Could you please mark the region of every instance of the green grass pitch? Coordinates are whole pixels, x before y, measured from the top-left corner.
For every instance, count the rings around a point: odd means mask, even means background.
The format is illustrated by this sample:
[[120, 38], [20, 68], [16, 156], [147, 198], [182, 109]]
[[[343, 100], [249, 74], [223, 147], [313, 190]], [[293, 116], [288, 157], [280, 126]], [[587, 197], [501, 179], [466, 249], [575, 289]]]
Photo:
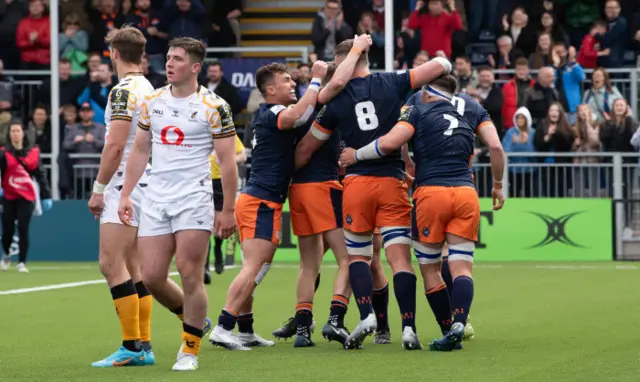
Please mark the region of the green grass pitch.
[[[157, 360], [156, 366], [112, 369], [92, 369], [90, 363], [108, 355], [119, 346], [119, 324], [106, 284], [97, 284], [19, 294], [2, 293], [9, 290], [101, 279], [96, 264], [31, 264], [31, 274], [18, 274], [14, 268], [0, 276], [0, 381], [114, 381], [215, 380], [262, 381], [307, 380], [390, 381], [447, 380], [468, 381], [640, 381], [640, 332], [635, 325], [640, 314], [638, 298], [640, 268], [629, 264], [592, 262], [587, 264], [481, 263], [475, 268], [476, 294], [471, 313], [477, 338], [464, 344], [464, 350], [451, 353], [435, 353], [427, 351], [404, 351], [401, 347], [398, 309], [392, 293], [389, 306], [393, 344], [375, 345], [367, 338], [363, 351], [345, 351], [336, 343], [326, 343], [316, 328], [316, 348], [294, 349], [291, 341], [277, 343], [274, 348], [255, 349], [249, 352], [231, 352], [203, 343], [199, 361], [201, 370], [191, 373], [177, 373], [170, 370], [180, 343], [181, 324], [173, 315], [156, 304], [152, 324], [152, 341]], [[292, 315], [295, 302], [296, 264], [273, 267], [257, 291], [254, 309], [256, 331], [270, 339], [271, 331]], [[317, 325], [321, 327], [327, 318], [335, 268], [323, 267], [321, 286], [315, 298], [314, 308]], [[213, 283], [209, 288], [209, 314], [215, 321], [224, 301], [227, 287], [238, 270], [229, 268], [222, 276], [213, 275]], [[417, 321], [418, 332], [424, 346], [438, 334], [435, 322], [419, 285]], [[354, 328], [359, 317], [352, 298], [346, 321], [349, 328]]]

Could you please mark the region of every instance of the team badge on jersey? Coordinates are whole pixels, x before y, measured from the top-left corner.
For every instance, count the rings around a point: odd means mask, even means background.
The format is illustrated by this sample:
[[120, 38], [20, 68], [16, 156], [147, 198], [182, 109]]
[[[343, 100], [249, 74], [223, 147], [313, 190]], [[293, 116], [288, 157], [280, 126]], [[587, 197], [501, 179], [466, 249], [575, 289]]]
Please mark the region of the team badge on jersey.
[[425, 228], [422, 229], [422, 236], [427, 237], [430, 235], [430, 229], [425, 227]]
[[196, 111], [195, 111], [191, 114], [190, 119], [191, 120], [193, 120], [191, 121], [195, 120], [196, 117], [198, 112]]
[[128, 101], [129, 97], [129, 91], [124, 89], [117, 89], [111, 93], [111, 109], [113, 115], [123, 114], [127, 114]]
[[411, 106], [403, 106], [401, 109], [399, 120], [401, 120], [408, 121], [410, 117], [411, 112], [413, 107]]

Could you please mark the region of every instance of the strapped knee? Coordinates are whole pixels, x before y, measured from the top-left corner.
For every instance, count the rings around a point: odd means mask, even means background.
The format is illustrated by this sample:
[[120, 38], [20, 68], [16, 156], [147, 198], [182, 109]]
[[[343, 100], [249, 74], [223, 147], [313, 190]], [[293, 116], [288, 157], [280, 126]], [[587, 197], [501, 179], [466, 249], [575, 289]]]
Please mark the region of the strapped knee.
[[473, 263], [474, 259], [474, 255], [475, 243], [470, 241], [462, 243], [448, 246], [449, 255], [448, 256], [448, 261], [465, 261]]
[[261, 267], [256, 277], [255, 281], [256, 285], [259, 285], [263, 280], [266, 276], [270, 269], [271, 265], [271, 263], [264, 263]]
[[414, 253], [420, 265], [432, 264], [436, 264], [442, 261], [442, 247], [436, 248], [429, 247], [423, 244], [418, 241], [413, 242]]
[[345, 230], [344, 233], [347, 250], [348, 254], [352, 256], [364, 256], [371, 257], [373, 254], [373, 243], [371, 234], [356, 234]]
[[381, 227], [380, 232], [382, 236], [383, 243], [383, 247], [386, 249], [388, 246], [396, 244], [402, 244], [409, 245], [411, 244], [410, 231], [410, 227], [395, 226], [397, 227]]

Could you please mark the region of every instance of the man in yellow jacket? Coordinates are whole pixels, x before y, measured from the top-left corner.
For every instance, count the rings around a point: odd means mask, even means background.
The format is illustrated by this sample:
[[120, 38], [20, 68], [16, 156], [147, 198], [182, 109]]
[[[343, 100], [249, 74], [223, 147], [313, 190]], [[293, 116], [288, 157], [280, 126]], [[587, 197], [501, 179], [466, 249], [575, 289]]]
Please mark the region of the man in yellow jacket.
[[[210, 157], [211, 176], [213, 187], [214, 208], [216, 215], [221, 211], [224, 201], [223, 196], [220, 166], [214, 150]], [[222, 252], [222, 239], [214, 235], [215, 244], [214, 247], [214, 254], [215, 258], [214, 267], [216, 273], [221, 274], [224, 269], [224, 264]], [[238, 165], [243, 163], [246, 161], [245, 148], [242, 142], [236, 134], [236, 162]], [[211, 280], [209, 270], [209, 256], [207, 256], [207, 261], [205, 267], [205, 283], [210, 284]]]

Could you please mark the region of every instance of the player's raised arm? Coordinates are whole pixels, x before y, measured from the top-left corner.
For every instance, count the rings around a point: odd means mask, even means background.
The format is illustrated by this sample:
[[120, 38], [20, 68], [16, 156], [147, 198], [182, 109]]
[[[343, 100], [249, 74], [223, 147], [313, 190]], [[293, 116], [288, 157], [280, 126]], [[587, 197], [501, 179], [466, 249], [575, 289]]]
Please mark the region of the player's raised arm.
[[213, 111], [210, 119], [211, 125], [211, 133], [217, 158], [220, 164], [221, 179], [224, 198], [224, 202], [220, 215], [216, 221], [215, 233], [224, 239], [232, 235], [235, 231], [235, 219], [234, 215], [238, 178], [236, 158], [236, 132], [230, 107], [225, 101]]
[[306, 166], [309, 162], [312, 156], [329, 138], [340, 117], [335, 113], [336, 105], [332, 103], [324, 106], [316, 116], [316, 118], [309, 130], [296, 147], [294, 158], [295, 168], [296, 171]]
[[111, 90], [109, 97], [110, 99], [110, 112], [111, 118], [108, 135], [101, 156], [99, 170], [94, 188], [103, 189], [111, 180], [120, 165], [130, 130], [132, 121], [133, 113], [137, 107], [136, 103], [139, 102], [136, 96], [125, 89], [116, 89]]
[[353, 46], [344, 60], [337, 67], [331, 79], [320, 91], [317, 101], [322, 104], [326, 104], [338, 94], [342, 91], [352, 76], [357, 63], [361, 55], [368, 50], [372, 43], [371, 35], [365, 34], [355, 37]]
[[502, 186], [504, 171], [505, 161], [503, 148], [495, 127], [492, 123], [484, 122], [478, 127], [477, 134], [489, 149], [490, 155], [490, 161], [493, 178], [493, 188], [492, 192], [493, 200], [493, 209], [497, 210], [501, 209], [504, 203], [504, 196], [502, 190]]
[[349, 166], [361, 161], [372, 160], [377, 159], [399, 150], [412, 138], [415, 131], [415, 117], [416, 113], [413, 106], [406, 106], [402, 108], [399, 120], [393, 128], [388, 133], [365, 146], [357, 150], [350, 148], [345, 148], [342, 152], [339, 161], [342, 166]]
[[452, 64], [445, 58], [441, 57], [437, 57], [415, 68], [411, 69], [411, 75], [412, 87], [415, 89], [419, 88], [433, 81], [437, 78], [444, 74], [449, 74], [452, 69]]
[[[294, 128], [307, 122], [315, 107], [317, 100], [321, 84], [327, 72], [328, 64], [322, 61], [316, 61], [312, 68], [312, 80], [304, 96], [294, 105], [279, 113], [278, 118], [278, 128], [282, 130], [286, 130]], [[291, 92], [295, 92], [295, 84], [292, 80]]]

